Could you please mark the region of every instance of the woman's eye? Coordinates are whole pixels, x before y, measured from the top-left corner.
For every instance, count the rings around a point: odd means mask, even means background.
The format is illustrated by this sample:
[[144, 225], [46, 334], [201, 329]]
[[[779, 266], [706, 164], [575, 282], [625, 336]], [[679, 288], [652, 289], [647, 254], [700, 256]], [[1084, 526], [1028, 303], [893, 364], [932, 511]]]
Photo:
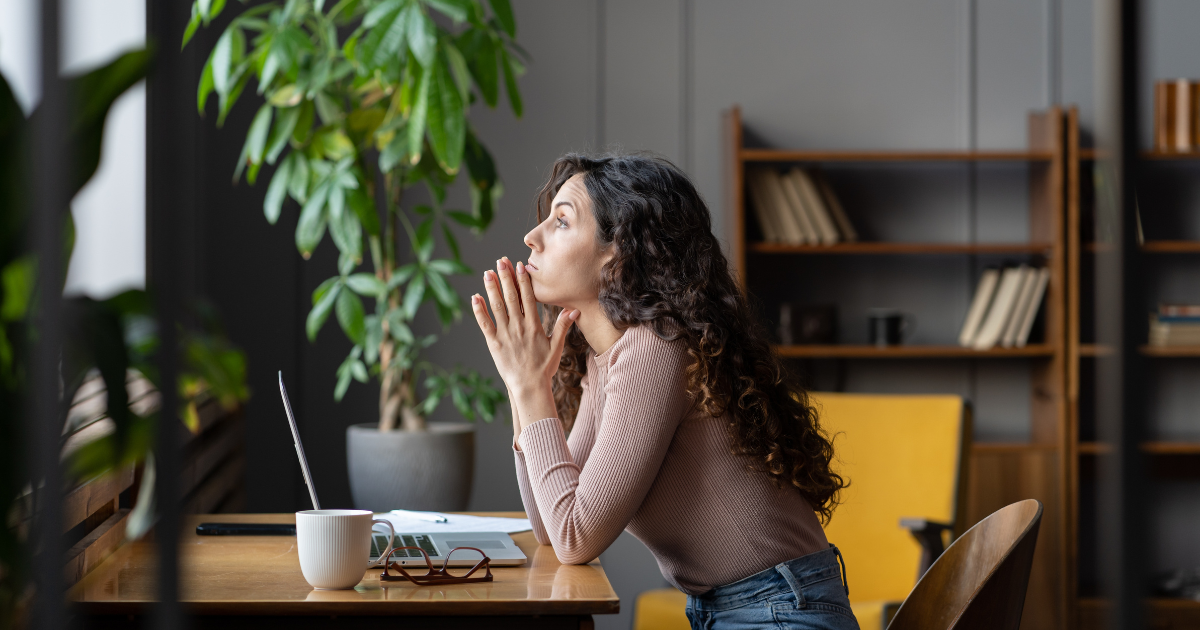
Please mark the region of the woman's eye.
[[567, 226], [567, 225], [565, 221], [564, 221], [562, 217], [557, 217], [556, 220], [557, 227], [562, 228], [568, 227]]

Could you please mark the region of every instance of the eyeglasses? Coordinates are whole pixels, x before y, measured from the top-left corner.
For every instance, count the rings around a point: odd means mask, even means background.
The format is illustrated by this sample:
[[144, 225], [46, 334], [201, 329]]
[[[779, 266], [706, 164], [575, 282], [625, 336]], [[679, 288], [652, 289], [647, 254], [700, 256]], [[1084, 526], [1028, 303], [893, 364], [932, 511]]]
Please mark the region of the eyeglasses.
[[[383, 571], [378, 578], [382, 581], [398, 581], [407, 580], [419, 585], [434, 585], [493, 581], [493, 576], [490, 571], [490, 558], [479, 549], [471, 547], [457, 547], [451, 550], [446, 556], [441, 569], [435, 570], [432, 562], [424, 549], [420, 547], [397, 547], [388, 553], [383, 564]], [[411, 575], [398, 563], [391, 563], [391, 556], [399, 551], [412, 549], [418, 551], [424, 557], [428, 571], [425, 575]], [[450, 572], [449, 564], [454, 553], [461, 550], [469, 550], [477, 552], [482, 556], [481, 560], [468, 570], [464, 571], [456, 569], [454, 573]], [[486, 575], [471, 577], [481, 566], [485, 569]], [[393, 575], [388, 572], [389, 568], [395, 569], [401, 575]]]

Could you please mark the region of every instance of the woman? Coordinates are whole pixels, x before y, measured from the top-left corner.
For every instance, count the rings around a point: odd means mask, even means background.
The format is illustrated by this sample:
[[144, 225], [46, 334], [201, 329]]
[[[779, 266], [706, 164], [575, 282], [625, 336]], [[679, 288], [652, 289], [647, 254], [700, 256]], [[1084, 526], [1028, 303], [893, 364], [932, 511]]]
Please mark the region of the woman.
[[[665, 160], [641, 156], [588, 157], [571, 153], [559, 159], [538, 198], [539, 225], [524, 237], [530, 252], [526, 263], [501, 260], [483, 276], [487, 299], [474, 294], [471, 306], [509, 394], [513, 409], [515, 461], [522, 498], [538, 542], [551, 545], [563, 563], [585, 563], [600, 555], [625, 529], [653, 552], [666, 579], [688, 594], [687, 614], [694, 628], [858, 628], [849, 606], [838, 550], [825, 540], [820, 520], [829, 518], [844, 480], [829, 469], [833, 450], [803, 392], [790, 381], [751, 312], [713, 235], [708, 208], [686, 176]], [[539, 318], [538, 303], [555, 306], [558, 315], [549, 334]]]

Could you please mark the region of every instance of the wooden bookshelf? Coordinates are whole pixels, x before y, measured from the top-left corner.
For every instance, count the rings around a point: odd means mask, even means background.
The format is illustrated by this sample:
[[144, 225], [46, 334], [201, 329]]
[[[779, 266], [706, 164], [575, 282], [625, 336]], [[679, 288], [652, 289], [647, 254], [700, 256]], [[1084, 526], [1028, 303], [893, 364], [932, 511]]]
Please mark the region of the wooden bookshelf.
[[834, 151], [743, 148], [740, 152], [743, 162], [986, 162], [990, 161], [1011, 162], [1049, 162], [1055, 159], [1056, 155], [1053, 151], [956, 151], [952, 150], [938, 151]]
[[[1157, 629], [1180, 629], [1200, 627], [1200, 602], [1183, 599], [1151, 598], [1145, 600], [1146, 612], [1145, 627]], [[1112, 607], [1110, 603], [1098, 598], [1079, 598], [1078, 603], [1080, 628], [1110, 628]]]
[[855, 254], [886, 255], [1034, 255], [1044, 254], [1052, 249], [1052, 244], [1046, 243], [977, 244], [959, 243], [913, 243], [891, 242], [864, 242], [842, 243], [831, 245], [794, 245], [778, 243], [754, 242], [748, 244], [749, 251], [757, 253], [816, 255]]
[[[1200, 442], [1151, 441], [1140, 444], [1140, 450], [1145, 453], [1155, 455], [1200, 455]], [[1078, 453], [1082, 455], [1091, 455], [1108, 453], [1112, 450], [1109, 445], [1097, 442], [1079, 442]]]
[[986, 350], [976, 350], [959, 346], [923, 345], [904, 345], [881, 347], [869, 345], [806, 345], [774, 346], [781, 356], [791, 358], [843, 358], [866, 359], [969, 359], [1051, 357], [1055, 354], [1053, 347], [1047, 344], [1028, 345], [1024, 347], [1003, 348], [999, 347]]
[[1151, 160], [1200, 160], [1200, 152], [1190, 151], [1192, 152], [1172, 152], [1154, 150], [1150, 151], [1145, 151], [1140, 154], [1142, 159]]
[[1142, 251], [1148, 253], [1188, 253], [1193, 254], [1200, 253], [1200, 241], [1172, 240], [1156, 240], [1152, 241], [1146, 241], [1141, 247]]
[[[781, 357], [804, 360], [836, 359], [840, 369], [854, 369], [855, 361], [892, 360], [1029, 360], [1031, 436], [1029, 442], [973, 445], [970, 465], [967, 526], [1015, 500], [1034, 497], [1043, 503], [1044, 510], [1024, 623], [1032, 627], [1067, 627], [1069, 609], [1064, 538], [1066, 531], [1062, 510], [1068, 481], [1063, 476], [1067, 460], [1066, 336], [1065, 221], [1065, 157], [1064, 118], [1059, 108], [1029, 114], [1025, 149], [996, 151], [932, 150], [909, 151], [839, 150], [744, 147], [741, 111], [735, 107], [725, 113], [722, 140], [725, 201], [730, 260], [743, 287], [751, 294], [786, 295], [789, 279], [807, 264], [821, 264], [822, 273], [840, 273], [840, 263], [818, 262], [817, 256], [1035, 256], [1051, 272], [1042, 310], [1043, 334], [1025, 347], [979, 351], [954, 345], [904, 345], [885, 347], [849, 344], [776, 346]], [[871, 169], [889, 169], [915, 163], [1006, 163], [1027, 165], [1028, 189], [1027, 213], [1028, 235], [1024, 241], [999, 243], [859, 242], [822, 246], [764, 243], [754, 237], [756, 218], [750, 211], [746, 185], [747, 167], [766, 165], [823, 165], [829, 172], [841, 165], [853, 164], [855, 176], [870, 178]], [[790, 255], [787, 274], [775, 273], [778, 266], [763, 259]], [[945, 278], [934, 280], [914, 272], [904, 283], [945, 282]], [[871, 368], [905, 370], [904, 364]], [[957, 340], [957, 328], [945, 337]], [[856, 208], [846, 207], [853, 220]], [[810, 361], [813, 370], [825, 369]]]

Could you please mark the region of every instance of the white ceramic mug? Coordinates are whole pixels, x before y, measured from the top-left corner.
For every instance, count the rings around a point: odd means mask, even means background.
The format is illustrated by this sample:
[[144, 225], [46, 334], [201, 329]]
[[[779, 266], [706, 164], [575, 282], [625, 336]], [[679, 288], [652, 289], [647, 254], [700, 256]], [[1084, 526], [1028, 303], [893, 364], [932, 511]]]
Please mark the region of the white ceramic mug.
[[[387, 520], [373, 519], [373, 512], [365, 510], [330, 510], [309, 510], [296, 513], [297, 547], [302, 573], [308, 583], [316, 589], [346, 589], [355, 587], [362, 579], [367, 568], [379, 565], [391, 550], [394, 537], [394, 527]], [[369, 562], [373, 523], [385, 524], [389, 531], [389, 544], [378, 561]]]

